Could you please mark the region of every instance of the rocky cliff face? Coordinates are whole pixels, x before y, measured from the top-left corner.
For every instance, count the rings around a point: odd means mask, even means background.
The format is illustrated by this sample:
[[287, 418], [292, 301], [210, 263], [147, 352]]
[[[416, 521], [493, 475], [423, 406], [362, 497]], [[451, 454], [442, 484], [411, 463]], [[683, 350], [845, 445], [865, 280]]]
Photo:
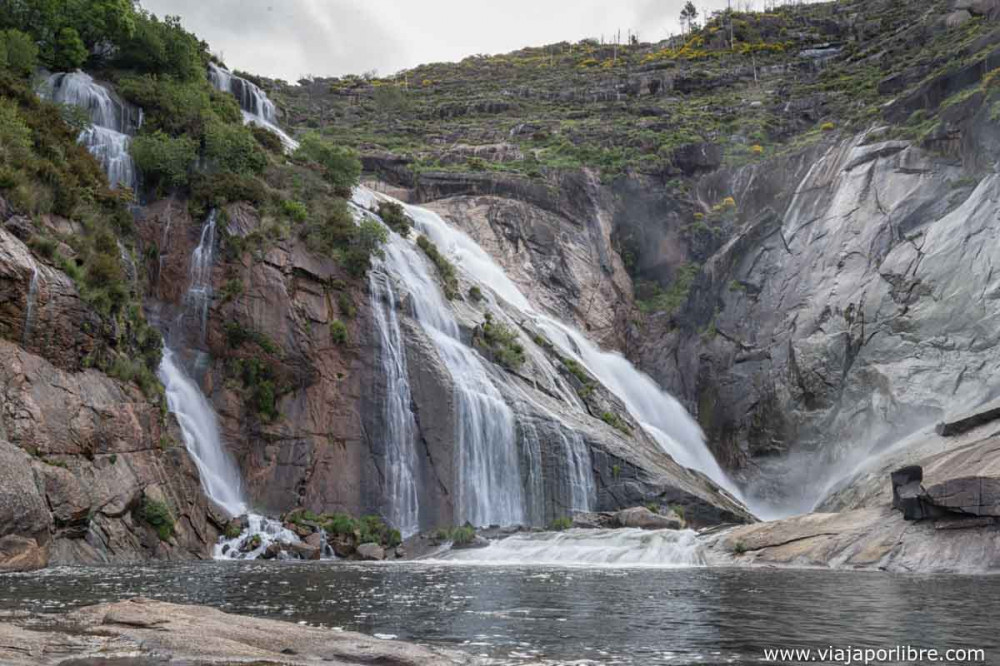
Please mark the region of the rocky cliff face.
[[[7, 231], [0, 229], [0, 292], [4, 296], [0, 314], [0, 463], [0, 570], [34, 568], [48, 564], [139, 561], [151, 557], [166, 559], [205, 557], [218, 535], [211, 510], [201, 493], [198, 472], [181, 444], [175, 423], [165, 415], [160, 405], [144, 396], [137, 387], [114, 379], [96, 369], [87, 369], [90, 352], [110, 343], [101, 318], [81, 299], [69, 277], [33, 255], [23, 243]], [[151, 502], [168, 507], [172, 529], [161, 539], [144, 512]]]

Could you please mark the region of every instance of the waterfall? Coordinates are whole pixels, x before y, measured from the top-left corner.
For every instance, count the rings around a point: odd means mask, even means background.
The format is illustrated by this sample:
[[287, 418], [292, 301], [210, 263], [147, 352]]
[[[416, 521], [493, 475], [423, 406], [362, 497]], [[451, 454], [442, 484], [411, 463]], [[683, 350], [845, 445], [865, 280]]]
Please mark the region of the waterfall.
[[34, 313], [36, 305], [39, 281], [39, 269], [37, 264], [32, 260], [33, 270], [26, 299], [25, 314], [25, 319], [22, 337], [22, 346], [27, 347], [30, 340], [34, 321]]
[[579, 566], [674, 568], [704, 566], [705, 559], [693, 530], [670, 530], [648, 531], [636, 529], [604, 530], [571, 529], [563, 532], [545, 533], [524, 533], [491, 542], [489, 546], [479, 549], [449, 551], [439, 557], [447, 562], [492, 565]]
[[426, 235], [462, 269], [480, 284], [532, 319], [564, 355], [571, 357], [587, 369], [606, 387], [623, 401], [630, 412], [669, 455], [680, 464], [700, 471], [734, 495], [739, 496], [735, 487], [725, 474], [706, 445], [700, 427], [679, 402], [619, 354], [602, 350], [574, 327], [535, 310], [521, 291], [509, 278], [500, 266], [469, 236], [449, 225], [432, 211], [415, 206], [405, 206], [420, 232]]
[[55, 103], [75, 106], [83, 109], [88, 113], [92, 125], [81, 133], [78, 139], [101, 164], [112, 188], [134, 188], [136, 184], [136, 173], [134, 163], [129, 152], [131, 137], [142, 124], [142, 111], [118, 100], [105, 88], [83, 71], [68, 73], [59, 73], [49, 76], [40, 87], [39, 94]]
[[246, 124], [255, 124], [265, 128], [277, 134], [286, 150], [291, 152], [298, 148], [298, 143], [277, 126], [277, 118], [276, 107], [263, 90], [253, 83], [230, 72], [214, 63], [209, 63], [208, 70], [209, 81], [213, 87], [220, 91], [234, 95], [238, 101]]
[[378, 261], [369, 274], [370, 301], [378, 334], [382, 375], [385, 380], [385, 401], [382, 416], [385, 457], [383, 506], [389, 522], [407, 538], [419, 530], [419, 517], [416, 450], [417, 428], [411, 408], [411, 396], [403, 337], [399, 326], [397, 294], [390, 277]]
[[[158, 375], [165, 388], [168, 407], [178, 421], [186, 449], [198, 468], [202, 487], [207, 497], [231, 517], [247, 514], [249, 508], [238, 467], [224, 445], [217, 417], [210, 403], [195, 381], [185, 372], [172, 348], [165, 348]], [[188, 290], [184, 298], [186, 312], [194, 311], [199, 321], [199, 344], [205, 344], [208, 310], [212, 297], [212, 271], [215, 254], [217, 215], [213, 209], [202, 227], [199, 243], [191, 255]], [[276, 541], [299, 543], [297, 535], [285, 528], [281, 522], [251, 513], [247, 515], [247, 527], [236, 539], [221, 539], [215, 550], [215, 557], [219, 559], [253, 559], [264, 553], [268, 546]], [[177, 336], [165, 336], [170, 344], [184, 344], [182, 328]]]
[[588, 512], [593, 510], [597, 492], [592, 469], [591, 453], [579, 432], [560, 429], [560, 437], [565, 457], [568, 462], [568, 475], [570, 506], [571, 512]]
[[193, 310], [199, 321], [199, 344], [204, 344], [206, 336], [208, 311], [213, 295], [212, 275], [217, 221], [217, 212], [214, 208], [209, 214], [203, 225], [198, 246], [193, 250], [189, 271], [189, 288], [185, 297], [185, 303], [188, 309]]
[[216, 415], [202, 392], [176, 361], [175, 354], [169, 349], [165, 349], [158, 374], [165, 387], [169, 409], [176, 417], [180, 426], [186, 448], [198, 467], [206, 496], [232, 516], [237, 516], [246, 512], [247, 508], [243, 495], [240, 474], [235, 464], [223, 446]]
[[454, 383], [456, 430], [455, 436], [458, 476], [455, 492], [456, 522], [478, 525], [501, 525], [522, 524], [525, 519], [525, 500], [518, 470], [518, 453], [514, 414], [497, 389], [478, 354], [461, 341], [459, 327], [449, 305], [444, 299], [428, 260], [409, 242], [393, 234], [386, 248], [385, 265], [407, 289], [413, 314], [435, 346]]

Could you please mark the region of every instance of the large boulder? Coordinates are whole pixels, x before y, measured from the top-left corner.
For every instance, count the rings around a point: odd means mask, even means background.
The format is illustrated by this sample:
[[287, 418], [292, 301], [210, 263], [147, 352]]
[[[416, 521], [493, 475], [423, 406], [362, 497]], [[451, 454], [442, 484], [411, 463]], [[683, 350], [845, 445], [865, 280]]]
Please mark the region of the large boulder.
[[379, 561], [384, 560], [386, 556], [385, 551], [380, 545], [373, 543], [364, 543], [357, 547], [356, 552], [360, 559], [370, 561]]
[[620, 511], [615, 514], [615, 520], [618, 526], [624, 528], [637, 528], [647, 530], [656, 530], [667, 529], [678, 530], [684, 527], [683, 520], [672, 511], [666, 515], [655, 513], [645, 507], [634, 507]]

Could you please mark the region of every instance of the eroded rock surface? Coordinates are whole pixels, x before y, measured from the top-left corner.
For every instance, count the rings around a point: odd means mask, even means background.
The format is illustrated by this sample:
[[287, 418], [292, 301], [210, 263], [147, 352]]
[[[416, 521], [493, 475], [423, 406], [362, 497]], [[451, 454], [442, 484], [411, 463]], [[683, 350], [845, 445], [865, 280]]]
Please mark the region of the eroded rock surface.
[[213, 608], [172, 604], [140, 598], [88, 607], [62, 615], [0, 615], [0, 661], [11, 666], [32, 666], [64, 663], [69, 659], [80, 659], [75, 663], [198, 664], [263, 663], [293, 666], [318, 663], [345, 664], [375, 663], [402, 666], [436, 666], [450, 664], [476, 664], [477, 660], [460, 652], [372, 638], [361, 634], [324, 629], [271, 620], [226, 614]]

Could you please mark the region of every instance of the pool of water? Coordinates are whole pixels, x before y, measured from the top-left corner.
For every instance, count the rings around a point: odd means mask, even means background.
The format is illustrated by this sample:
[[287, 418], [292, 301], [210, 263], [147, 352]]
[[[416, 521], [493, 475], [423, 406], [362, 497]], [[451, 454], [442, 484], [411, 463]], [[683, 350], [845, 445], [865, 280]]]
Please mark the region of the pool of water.
[[354, 630], [374, 635], [461, 648], [497, 663], [704, 664], [761, 662], [766, 647], [917, 646], [931, 648], [984, 648], [988, 659], [1000, 659], [1000, 638], [996, 630], [1000, 609], [1000, 577], [916, 576], [822, 571], [614, 568], [409, 563], [375, 564], [264, 562], [204, 562], [171, 565], [57, 568], [37, 573], [0, 576], [0, 608], [58, 612], [89, 604], [140, 596], [181, 603], [207, 604], [231, 612]]

